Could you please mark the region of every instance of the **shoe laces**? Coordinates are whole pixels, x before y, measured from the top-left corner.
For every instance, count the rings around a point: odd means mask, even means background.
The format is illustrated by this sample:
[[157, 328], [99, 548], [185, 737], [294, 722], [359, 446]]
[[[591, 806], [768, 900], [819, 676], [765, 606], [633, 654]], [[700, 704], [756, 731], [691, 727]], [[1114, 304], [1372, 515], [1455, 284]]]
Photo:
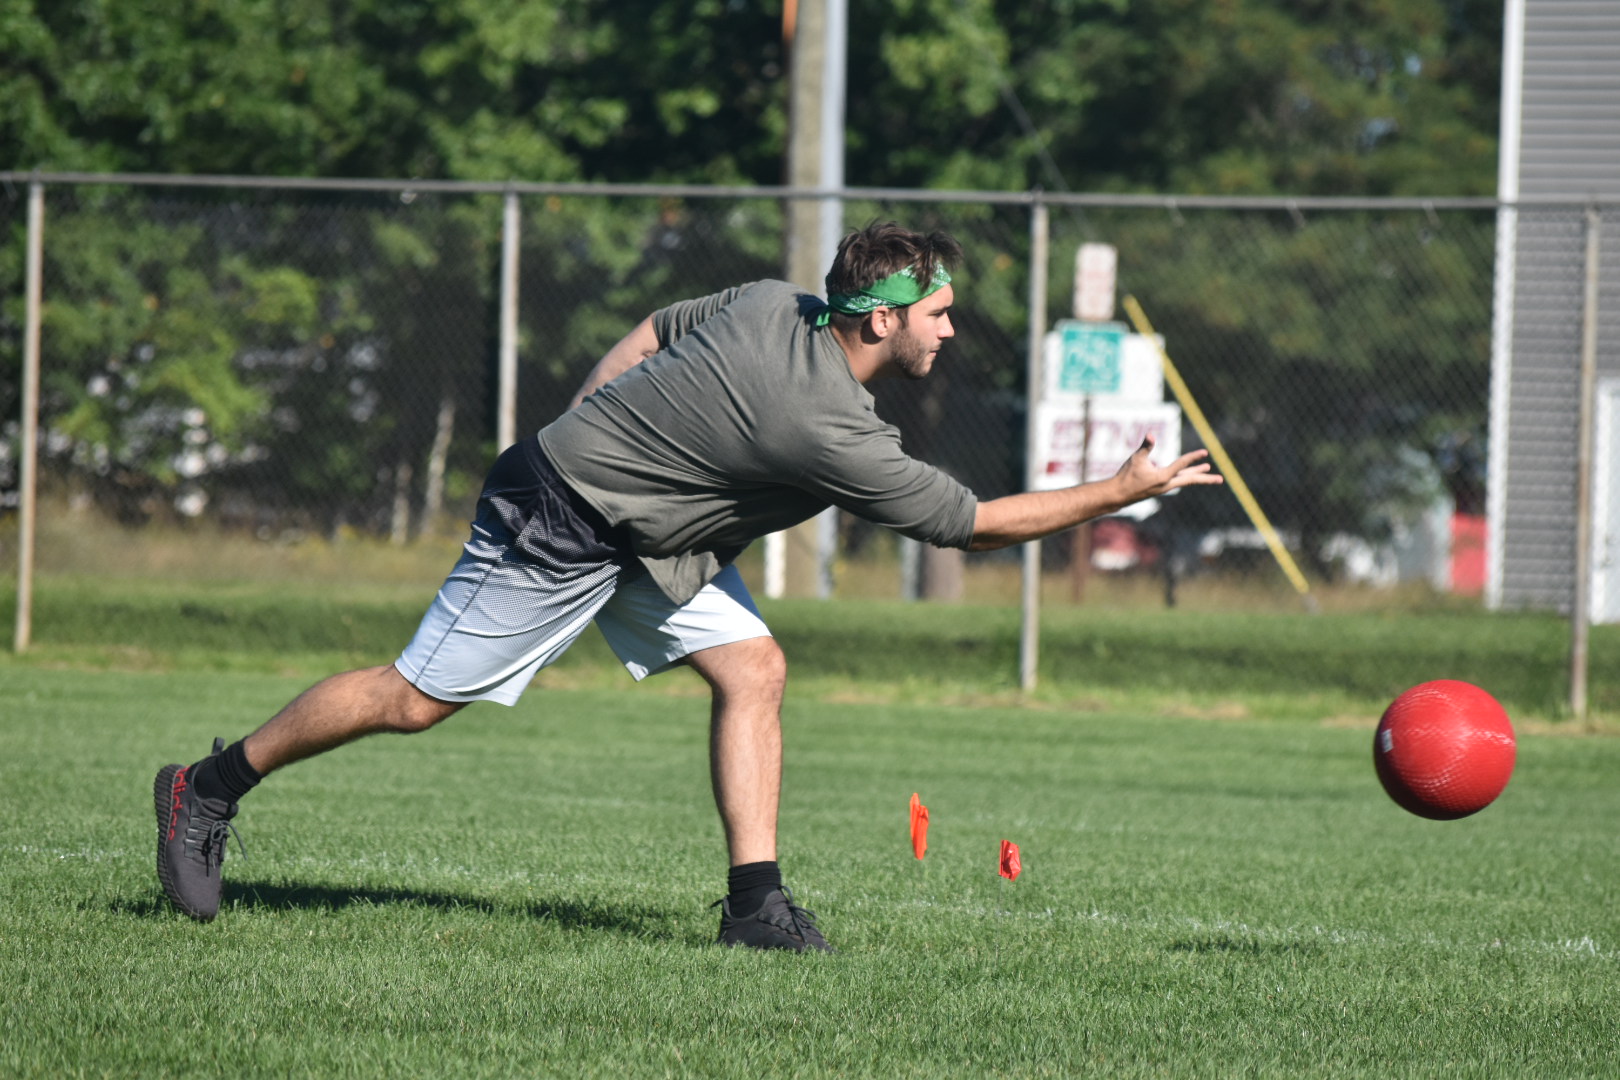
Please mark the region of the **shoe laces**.
[[[802, 937], [805, 928], [815, 929], [816, 913], [792, 903], [792, 890], [784, 885], [778, 888], [786, 902], [767, 916], [768, 905], [747, 918], [757, 918], [769, 924]], [[720, 907], [727, 919], [738, 918], [732, 914], [728, 903], [729, 897], [723, 897], [711, 903], [710, 908]]]
[[814, 912], [794, 904], [791, 890], [785, 885], [780, 888], [786, 901], [778, 911], [772, 913], [773, 917], [764, 921], [804, 939], [808, 937], [807, 930], [812, 931], [816, 930], [815, 922], [816, 916]]
[[202, 800], [198, 800], [198, 805], [194, 806], [191, 817], [191, 824], [187, 831], [187, 848], [196, 847], [204, 864], [205, 874], [217, 872], [223, 860], [230, 837], [235, 836], [242, 858], [247, 859], [245, 845], [228, 816], [213, 817], [201, 809]]

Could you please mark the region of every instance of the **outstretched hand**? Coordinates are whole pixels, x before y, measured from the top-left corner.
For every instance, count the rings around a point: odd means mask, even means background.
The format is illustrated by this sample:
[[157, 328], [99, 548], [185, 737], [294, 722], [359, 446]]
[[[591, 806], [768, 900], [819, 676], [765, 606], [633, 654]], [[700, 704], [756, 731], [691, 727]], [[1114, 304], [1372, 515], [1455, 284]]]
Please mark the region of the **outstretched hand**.
[[1201, 449], [1184, 454], [1166, 466], [1158, 466], [1150, 460], [1156, 442], [1149, 434], [1138, 449], [1127, 460], [1116, 474], [1115, 479], [1130, 503], [1153, 497], [1184, 486], [1222, 484], [1224, 478], [1211, 472], [1211, 466], [1206, 460], [1209, 451]]
[[1022, 492], [977, 503], [971, 550], [990, 550], [1040, 538], [1100, 516], [1115, 513], [1136, 502], [1185, 486], [1221, 484], [1225, 481], [1204, 460], [1208, 451], [1198, 450], [1183, 455], [1167, 466], [1158, 466], [1149, 459], [1156, 443], [1149, 436], [1111, 479], [1052, 490]]

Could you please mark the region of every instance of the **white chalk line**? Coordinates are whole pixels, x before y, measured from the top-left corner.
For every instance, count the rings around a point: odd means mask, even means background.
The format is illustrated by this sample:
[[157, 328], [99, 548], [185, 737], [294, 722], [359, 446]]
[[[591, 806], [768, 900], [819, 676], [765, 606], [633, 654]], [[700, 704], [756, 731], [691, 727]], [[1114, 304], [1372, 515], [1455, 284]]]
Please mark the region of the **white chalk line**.
[[[1613, 962], [1620, 959], [1620, 951], [1604, 947], [1590, 935], [1549, 940], [1503, 937], [1468, 942], [1431, 933], [1404, 937], [1362, 929], [1318, 925], [1278, 927], [1259, 926], [1236, 920], [1203, 918], [1187, 915], [1131, 916], [1097, 909], [1064, 911], [1048, 908], [1037, 911], [1017, 911], [980, 904], [944, 904], [923, 900], [903, 901], [900, 906], [951, 912], [969, 917], [1060, 921], [1065, 919], [1156, 932], [1225, 937], [1233, 940], [1226, 947], [1316, 944], [1326, 946], [1419, 947], [1459, 952], [1498, 950], [1582, 957]], [[892, 900], [872, 898], [872, 903], [893, 908]], [[1211, 944], [1208, 951], [1220, 951], [1223, 945]]]

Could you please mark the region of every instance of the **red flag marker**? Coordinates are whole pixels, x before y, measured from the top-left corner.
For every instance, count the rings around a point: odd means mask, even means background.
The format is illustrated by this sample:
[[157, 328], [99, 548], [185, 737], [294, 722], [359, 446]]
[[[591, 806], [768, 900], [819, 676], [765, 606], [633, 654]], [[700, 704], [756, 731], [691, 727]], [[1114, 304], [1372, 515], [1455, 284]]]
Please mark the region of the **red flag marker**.
[[1017, 845], [1011, 841], [1003, 840], [1000, 848], [999, 874], [1009, 880], [1016, 880], [1022, 870], [1019, 849]]
[[920, 803], [919, 794], [913, 793], [910, 802], [910, 834], [915, 857], [919, 860], [923, 859], [926, 853], [929, 816], [928, 808]]

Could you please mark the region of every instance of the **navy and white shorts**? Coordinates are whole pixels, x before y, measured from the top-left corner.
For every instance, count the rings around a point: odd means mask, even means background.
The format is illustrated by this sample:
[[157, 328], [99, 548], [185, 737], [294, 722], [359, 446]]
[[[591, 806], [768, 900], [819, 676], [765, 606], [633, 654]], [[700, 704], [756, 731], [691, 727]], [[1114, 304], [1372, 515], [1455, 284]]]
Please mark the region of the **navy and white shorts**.
[[470, 539], [395, 667], [419, 690], [444, 701], [490, 700], [513, 706], [537, 672], [560, 657], [594, 619], [625, 668], [638, 680], [670, 668], [693, 652], [770, 634], [737, 571], [729, 566], [688, 603], [676, 605], [656, 586], [631, 553], [628, 535], [609, 524], [559, 477], [532, 437], [509, 448], [491, 470], [478, 505]]

